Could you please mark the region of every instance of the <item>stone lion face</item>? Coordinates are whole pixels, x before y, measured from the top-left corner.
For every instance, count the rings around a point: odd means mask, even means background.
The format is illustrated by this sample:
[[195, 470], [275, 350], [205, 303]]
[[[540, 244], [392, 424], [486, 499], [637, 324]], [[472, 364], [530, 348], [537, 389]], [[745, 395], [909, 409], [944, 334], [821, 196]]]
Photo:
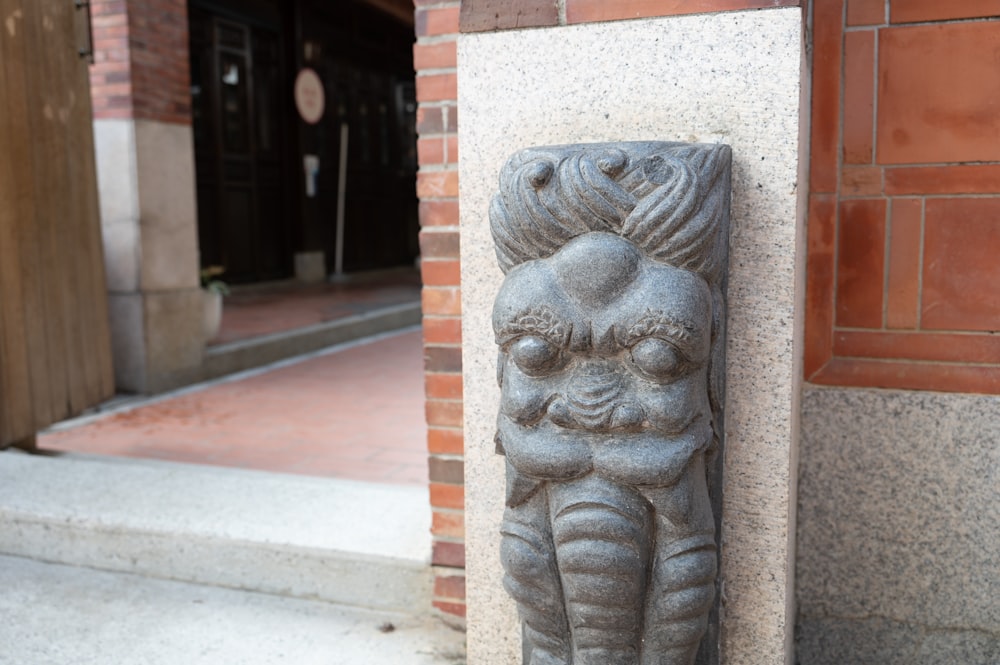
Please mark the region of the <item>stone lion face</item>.
[[575, 238], [550, 257], [525, 263], [509, 271], [494, 306], [493, 323], [499, 348], [498, 377], [502, 389], [497, 441], [518, 473], [537, 479], [570, 479], [592, 472], [633, 485], [668, 485], [676, 479], [693, 456], [708, 447], [713, 436], [706, 378], [712, 331], [712, 304], [709, 286], [695, 273], [651, 261], [630, 241], [609, 233], [593, 232]]

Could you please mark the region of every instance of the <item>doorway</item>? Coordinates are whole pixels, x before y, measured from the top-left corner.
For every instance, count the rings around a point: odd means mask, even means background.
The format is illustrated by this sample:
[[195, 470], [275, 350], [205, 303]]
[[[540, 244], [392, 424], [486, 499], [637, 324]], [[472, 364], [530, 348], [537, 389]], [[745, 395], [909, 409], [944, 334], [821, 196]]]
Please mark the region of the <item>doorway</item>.
[[[416, 178], [415, 91], [412, 76], [405, 77], [332, 58], [322, 64], [330, 95], [335, 105], [329, 112], [337, 129], [321, 148], [331, 162], [344, 151], [346, 171], [342, 178], [331, 169], [320, 181], [321, 193], [328, 193], [327, 201], [335, 201], [341, 187], [345, 196], [342, 262], [343, 272], [369, 271], [412, 264], [419, 251], [416, 240], [418, 227], [414, 183]], [[333, 224], [324, 226], [323, 243], [327, 256], [337, 256], [337, 235]]]
[[302, 198], [305, 249], [324, 251], [328, 272], [358, 273], [412, 265], [419, 252], [417, 202], [414, 185], [417, 168], [416, 141], [416, 105], [412, 49], [413, 29], [361, 3], [298, 0], [296, 19], [300, 27], [298, 67], [313, 69], [324, 84], [326, 112], [317, 124], [297, 123], [302, 155], [313, 154], [319, 161], [316, 196]]
[[[419, 253], [417, 202], [413, 184], [416, 177], [416, 105], [412, 54], [413, 28], [360, 2], [331, 3], [309, 0], [281, 3], [270, 0], [192, 0], [189, 11], [192, 110], [202, 268], [222, 266], [227, 283], [247, 283], [280, 280], [294, 275], [297, 254], [312, 261], [322, 256], [322, 274], [369, 272], [411, 266]], [[303, 69], [311, 69], [320, 83], [325, 106], [318, 120], [303, 120], [294, 106], [293, 81]]]
[[222, 266], [226, 281], [233, 283], [255, 282], [285, 278], [291, 273], [290, 220], [283, 152], [287, 149], [285, 108], [281, 102], [283, 88], [282, 45], [280, 22], [240, 20], [193, 6], [189, 12], [193, 133], [195, 146], [200, 248], [202, 267]]

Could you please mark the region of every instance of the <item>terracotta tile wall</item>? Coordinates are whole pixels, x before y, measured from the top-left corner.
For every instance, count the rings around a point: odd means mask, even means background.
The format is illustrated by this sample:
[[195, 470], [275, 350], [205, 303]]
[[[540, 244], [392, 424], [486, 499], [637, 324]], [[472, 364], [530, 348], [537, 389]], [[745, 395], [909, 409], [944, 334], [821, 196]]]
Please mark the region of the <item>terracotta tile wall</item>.
[[687, 14], [793, 6], [800, 6], [800, 0], [620, 0], [613, 2], [606, 0], [565, 0], [566, 22], [570, 24]]
[[807, 380], [822, 384], [989, 393], [1000, 393], [1000, 274], [1000, 116], [996, 111], [996, 94], [1000, 81], [995, 55], [1000, 34], [1000, 0], [816, 0], [811, 5], [814, 45], [805, 371]]
[[94, 65], [89, 69], [95, 118], [127, 118], [146, 119], [178, 124], [191, 124], [187, 13], [185, 0], [92, 0], [92, 21], [94, 45]]
[[433, 542], [432, 561], [435, 577], [433, 606], [446, 614], [465, 617], [464, 562], [464, 482], [462, 416], [461, 316], [458, 215], [458, 128], [456, 73], [456, 38], [458, 31], [459, 1], [416, 0], [414, 61], [418, 104], [417, 118], [419, 171], [417, 184], [421, 229], [426, 395]]

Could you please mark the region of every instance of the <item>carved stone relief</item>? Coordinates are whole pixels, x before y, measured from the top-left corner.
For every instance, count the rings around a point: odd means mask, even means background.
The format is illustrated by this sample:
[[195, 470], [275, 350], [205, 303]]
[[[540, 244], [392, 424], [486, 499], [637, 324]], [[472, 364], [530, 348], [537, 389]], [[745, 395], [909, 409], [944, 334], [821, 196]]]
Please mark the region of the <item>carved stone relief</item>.
[[515, 154], [501, 170], [499, 191], [489, 209], [498, 262], [506, 277], [494, 305], [493, 324], [499, 349], [498, 370], [501, 398], [496, 439], [497, 451], [506, 456], [507, 490], [501, 549], [505, 588], [517, 603], [523, 631], [524, 665], [687, 665], [694, 661], [714, 600], [717, 565], [716, 528], [709, 488], [721, 445], [725, 334], [725, 281], [728, 240], [731, 154], [729, 146], [650, 142], [535, 147]]

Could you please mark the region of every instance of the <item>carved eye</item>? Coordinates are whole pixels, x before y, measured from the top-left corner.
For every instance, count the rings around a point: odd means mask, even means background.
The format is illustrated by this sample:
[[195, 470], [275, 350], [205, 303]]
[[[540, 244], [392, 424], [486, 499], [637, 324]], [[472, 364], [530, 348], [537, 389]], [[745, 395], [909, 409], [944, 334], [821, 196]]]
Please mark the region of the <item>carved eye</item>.
[[641, 340], [631, 347], [630, 354], [633, 363], [640, 373], [656, 381], [664, 381], [676, 377], [685, 362], [675, 346], [661, 339], [653, 337], [648, 337]]
[[561, 360], [560, 350], [548, 341], [540, 337], [532, 336], [522, 336], [511, 345], [509, 352], [513, 360], [520, 370], [530, 376], [537, 376], [545, 374], [558, 366]]

